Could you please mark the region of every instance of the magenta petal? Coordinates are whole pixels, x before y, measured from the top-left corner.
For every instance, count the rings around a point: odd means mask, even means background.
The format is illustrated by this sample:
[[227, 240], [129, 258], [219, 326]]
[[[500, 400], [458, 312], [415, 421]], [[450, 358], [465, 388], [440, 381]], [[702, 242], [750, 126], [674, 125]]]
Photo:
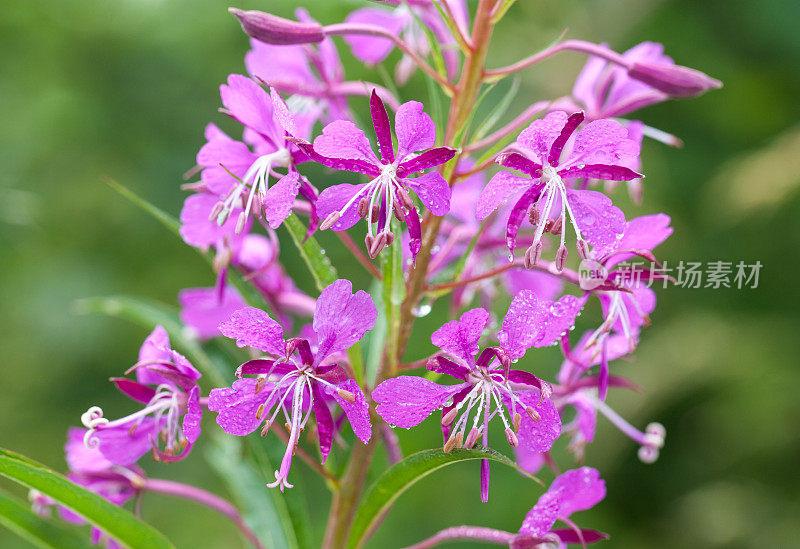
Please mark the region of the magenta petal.
[[500, 153], [495, 161], [505, 167], [506, 167], [524, 172], [533, 178], [539, 178], [542, 174], [542, 165], [533, 161], [532, 161], [521, 154], [516, 152], [509, 152], [505, 153]]
[[271, 140], [276, 144], [280, 133], [277, 128], [273, 117], [274, 113], [272, 101], [267, 92], [257, 83], [251, 79], [241, 75], [233, 74], [228, 76], [227, 85], [220, 85], [220, 93], [223, 104], [233, 117], [245, 126], [252, 129], [259, 134]]
[[626, 128], [614, 120], [598, 120], [589, 123], [579, 131], [575, 139], [574, 145], [568, 159], [562, 163], [564, 167], [585, 164], [596, 164], [625, 165], [639, 155], [640, 144], [628, 138], [628, 132]]
[[542, 495], [534, 506], [526, 516], [519, 531], [520, 534], [531, 535], [540, 538], [542, 538], [548, 534], [555, 523], [559, 514], [560, 506], [560, 492], [547, 491]]
[[70, 471], [85, 473], [100, 472], [110, 469], [114, 464], [108, 461], [96, 447], [88, 448], [84, 442], [84, 437], [87, 430], [74, 427], [68, 428], [67, 441], [64, 448], [67, 465]]
[[608, 539], [611, 537], [607, 534], [596, 530], [588, 529], [580, 529], [581, 535], [579, 536], [574, 530], [561, 528], [559, 529], [553, 529], [551, 532], [559, 537], [562, 543], [567, 544], [579, 544], [584, 543], [589, 544]]
[[246, 307], [235, 312], [228, 321], [222, 323], [219, 327], [221, 333], [227, 337], [234, 339], [239, 347], [248, 346], [276, 356], [282, 356], [285, 352], [285, 344], [283, 338], [283, 330], [279, 323], [272, 319], [265, 311], [252, 307]]
[[257, 380], [253, 378], [244, 378], [234, 382], [231, 388], [220, 388], [211, 390], [208, 401], [208, 410], [218, 412], [216, 421], [226, 433], [237, 436], [243, 436], [255, 431], [265, 418], [258, 419], [257, 414], [260, 405], [264, 404], [264, 409], [268, 411], [278, 400], [281, 391], [273, 392], [274, 386], [268, 383], [256, 395], [255, 391]]
[[398, 166], [397, 175], [402, 178], [417, 172], [446, 163], [454, 157], [457, 151], [449, 147], [438, 147], [426, 151], [404, 162]]
[[[138, 362], [151, 362], [172, 363], [173, 357], [167, 332], [162, 326], [158, 325], [145, 340], [140, 348]], [[144, 385], [157, 385], [163, 382], [163, 378], [156, 374], [146, 368], [137, 368], [136, 373], [136, 377], [138, 382]]]
[[476, 308], [463, 313], [458, 321], [450, 321], [434, 332], [431, 337], [431, 342], [444, 351], [455, 355], [465, 360], [470, 364], [474, 363], [474, 358], [480, 350], [478, 344], [491, 315], [483, 308]]
[[326, 400], [319, 383], [312, 383], [313, 399], [313, 408], [315, 421], [317, 426], [319, 447], [321, 456], [321, 461], [324, 463], [329, 455], [332, 445], [335, 429], [334, 423]]
[[557, 477], [552, 483], [548, 492], [561, 492], [561, 505], [558, 517], [568, 518], [574, 512], [589, 509], [605, 498], [606, 492], [605, 482], [600, 477], [599, 471], [590, 467], [582, 467], [578, 469], [568, 471]]
[[522, 290], [513, 300], [504, 319], [502, 328], [498, 333], [498, 339], [513, 359], [522, 357], [529, 347], [541, 347], [551, 345], [557, 341], [561, 334], [573, 326], [576, 318], [585, 303], [585, 299], [580, 298], [570, 295], [564, 296], [556, 302], [541, 299], [530, 290]]
[[370, 98], [370, 111], [381, 155], [381, 162], [384, 164], [392, 164], [395, 160], [389, 119], [384, 103], [373, 88]]
[[136, 420], [118, 426], [99, 430], [91, 437], [99, 443], [97, 447], [106, 459], [117, 465], [127, 466], [133, 464], [153, 447], [153, 441], [157, 440], [158, 428], [154, 420], [147, 416], [132, 430]]
[[448, 375], [461, 380], [466, 380], [467, 376], [471, 371], [468, 367], [458, 364], [441, 355], [436, 355], [427, 361], [426, 368], [431, 371]]
[[187, 440], [192, 444], [197, 440], [201, 432], [202, 408], [199, 402], [199, 389], [196, 385], [189, 393], [187, 401], [187, 411], [184, 416], [183, 425], [183, 433]]
[[618, 235], [624, 232], [626, 225], [624, 213], [618, 208], [614, 206], [611, 200], [601, 192], [585, 190], [567, 190], [567, 198], [576, 222], [584, 238], [590, 245], [598, 247], [605, 247], [614, 243]]
[[378, 404], [376, 411], [385, 421], [391, 425], [403, 428], [410, 428], [416, 426], [426, 418], [435, 410], [441, 407], [454, 395], [465, 388], [466, 384], [443, 386], [423, 378], [414, 376], [401, 376], [386, 380], [373, 390], [372, 396], [374, 401]]
[[251, 48], [245, 56], [245, 65], [250, 75], [268, 81], [283, 81], [312, 86], [316, 85], [317, 81], [309, 66], [306, 50], [303, 45], [274, 45], [251, 39], [250, 42]]
[[318, 349], [316, 359], [317, 363], [334, 352], [346, 350], [361, 339], [365, 333], [373, 328], [377, 315], [377, 310], [369, 294], [361, 289], [353, 295], [351, 281], [343, 279], [339, 279], [324, 289], [317, 301], [313, 322], [313, 328], [318, 338]]
[[[196, 193], [187, 197], [180, 214], [181, 227], [180, 234], [184, 241], [189, 245], [200, 248], [207, 248], [211, 246], [217, 246], [227, 238], [234, 240], [234, 244], [239, 242], [241, 237], [234, 236], [238, 217], [242, 209], [235, 209], [221, 227], [214, 221], [209, 220], [210, 213], [219, 200], [215, 195], [207, 193]], [[252, 221], [248, 219], [243, 234], [248, 232]]]
[[[394, 48], [394, 44], [390, 39], [366, 35], [349, 34], [344, 37], [345, 42], [350, 46], [354, 57], [363, 62], [372, 65], [378, 64], [385, 59]], [[345, 23], [351, 23], [375, 25], [386, 29], [396, 35], [402, 30], [404, 23], [403, 19], [395, 16], [393, 12], [378, 8], [361, 8], [351, 13], [346, 19]]]
[[[295, 122], [294, 116], [281, 96], [274, 88], [270, 88], [270, 98], [272, 102], [274, 111], [274, 119], [283, 130], [292, 136], [298, 136], [298, 131]], [[280, 148], [286, 145], [282, 141], [275, 144]], [[277, 137], [281, 137], [279, 134]]]
[[564, 147], [569, 139], [577, 128], [583, 121], [585, 117], [583, 112], [577, 112], [569, 116], [560, 134], [552, 144], [548, 157], [548, 164], [552, 166], [558, 166], [560, 157]]
[[368, 443], [371, 437], [371, 424], [369, 414], [369, 405], [366, 400], [365, 395], [356, 381], [352, 379], [349, 379], [337, 386], [351, 393], [355, 396], [355, 402], [351, 402], [341, 397], [338, 391], [332, 387], [326, 385], [325, 389], [336, 401], [343, 410], [355, 434], [364, 444]]
[[435, 124], [429, 115], [423, 112], [424, 107], [422, 103], [415, 101], [411, 101], [401, 105], [398, 109], [395, 116], [395, 131], [398, 142], [397, 158], [404, 161], [409, 154], [422, 150], [429, 149], [435, 145], [436, 131]]
[[488, 502], [489, 493], [490, 473], [490, 468], [488, 459], [481, 460], [480, 477], [480, 487], [481, 501], [484, 503]]
[[401, 182], [415, 192], [422, 202], [430, 211], [433, 215], [442, 216], [448, 213], [450, 209], [451, 190], [447, 182], [439, 172], [432, 172], [416, 178], [403, 179]]
[[563, 289], [563, 283], [560, 278], [545, 272], [525, 269], [512, 269], [505, 274], [505, 284], [510, 295], [515, 295], [524, 290], [531, 290], [540, 298], [552, 301], [556, 299], [561, 293]]
[[[598, 88], [598, 83], [608, 63], [605, 59], [595, 56], [590, 56], [576, 79], [572, 92], [572, 96], [585, 107], [592, 114], [598, 113], [601, 109], [604, 96], [604, 90]], [[603, 47], [608, 47], [604, 43]]]
[[351, 122], [343, 120], [337, 120], [324, 127], [323, 133], [314, 140], [313, 149], [320, 155], [331, 158], [360, 161], [377, 166], [379, 162], [364, 132]]
[[476, 208], [476, 215], [478, 220], [481, 221], [487, 217], [510, 197], [525, 190], [533, 185], [534, 181], [529, 178], [515, 176], [508, 172], [502, 171], [494, 175], [479, 197]]
[[506, 245], [512, 252], [516, 247], [516, 238], [520, 227], [525, 218], [529, 208], [532, 204], [538, 200], [543, 186], [541, 183], [528, 188], [519, 199], [510, 212], [506, 225]]
[[234, 287], [226, 285], [223, 289], [221, 297], [217, 288], [189, 288], [181, 290], [178, 295], [178, 301], [181, 307], [180, 318], [182, 323], [193, 330], [199, 338], [203, 340], [220, 336], [219, 324], [230, 318], [233, 313], [247, 305], [238, 293]]
[[155, 389], [151, 387], [129, 379], [127, 378], [111, 378], [110, 380], [114, 383], [118, 390], [127, 396], [141, 403], [149, 403], [155, 394]]
[[582, 167], [572, 167], [558, 173], [563, 178], [583, 178], [598, 179], [610, 181], [627, 181], [638, 178], [643, 177], [641, 174], [627, 167], [614, 165], [598, 164], [589, 164]]
[[292, 207], [297, 196], [300, 187], [299, 176], [296, 171], [290, 171], [267, 190], [263, 203], [264, 216], [272, 229], [277, 229], [281, 224], [292, 212]]
[[416, 257], [421, 248], [421, 222], [416, 208], [411, 208], [408, 210], [404, 210], [406, 215], [406, 224], [408, 228], [409, 240], [408, 245], [412, 258], [412, 262], [415, 262]]
[[506, 407], [510, 410], [515, 409], [520, 412], [522, 419], [521, 425], [518, 435], [520, 445], [526, 447], [529, 451], [541, 453], [549, 451], [554, 441], [560, 436], [562, 423], [558, 412], [551, 398], [541, 398], [540, 390], [532, 389], [521, 391], [516, 391], [516, 394], [525, 405], [533, 407], [541, 417], [540, 421], [533, 421], [524, 410], [519, 410], [519, 405], [513, 407], [510, 399], [505, 399]]
[[561, 133], [568, 119], [567, 113], [560, 111], [548, 113], [543, 119], [535, 120], [524, 130], [520, 134], [517, 140], [517, 143], [527, 149], [534, 156], [530, 159], [542, 165], [545, 165], [551, 148], [554, 142]]
[[[651, 251], [665, 240], [673, 233], [673, 229], [669, 226], [671, 221], [669, 216], [664, 213], [637, 217], [628, 222], [624, 231], [623, 236], [609, 247], [598, 251], [598, 256], [606, 259], [612, 256], [614, 250], [642, 250]], [[610, 267], [633, 257], [633, 253], [613, 254], [613, 261], [606, 265]]]
[[[364, 189], [364, 184], [359, 185], [341, 184], [329, 187], [322, 191], [316, 203], [319, 218], [323, 220], [332, 213], [341, 211], [353, 197]], [[331, 228], [336, 231], [344, 230], [353, 226], [359, 221], [358, 206], [359, 200], [355, 200], [343, 213], [337, 222], [333, 224]]]

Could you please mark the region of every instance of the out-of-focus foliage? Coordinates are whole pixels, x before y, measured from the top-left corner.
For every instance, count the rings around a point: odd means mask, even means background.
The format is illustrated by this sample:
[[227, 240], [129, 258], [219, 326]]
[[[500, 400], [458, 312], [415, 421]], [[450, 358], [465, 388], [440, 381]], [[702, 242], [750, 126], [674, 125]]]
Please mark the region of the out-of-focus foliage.
[[[676, 234], [658, 252], [662, 261], [762, 261], [760, 286], [756, 290], [671, 288], [661, 292], [652, 331], [645, 333], [635, 363], [618, 366], [646, 390], [646, 396], [611, 394], [611, 403], [640, 426], [655, 419], [667, 426], [667, 445], [655, 466], [639, 463], [632, 443], [601, 420], [599, 442], [589, 449], [586, 461], [602, 470], [608, 486], [608, 499], [581, 517], [582, 526], [610, 531], [614, 547], [789, 547], [800, 538], [800, 481], [795, 468], [800, 458], [797, 339], [800, 322], [796, 273], [800, 272], [800, 172], [797, 168], [800, 83], [800, 4], [778, 0], [566, 0], [516, 2], [498, 35], [490, 58], [498, 65], [544, 46], [569, 26], [568, 36], [606, 42], [620, 50], [646, 39], [663, 42], [675, 60], [724, 80], [725, 88], [695, 100], [666, 103], [641, 112], [644, 122], [682, 137], [687, 145], [681, 152], [651, 141], [645, 144], [646, 207], [625, 206], [629, 216], [666, 210], [672, 216]], [[117, 413], [127, 406], [105, 380], [130, 366], [145, 331], [118, 321], [73, 315], [70, 303], [83, 296], [126, 293], [173, 303], [180, 287], [211, 284], [213, 275], [198, 256], [105, 186], [101, 177], [110, 175], [171, 212], [179, 212], [181, 174], [192, 166], [207, 121], [219, 121], [217, 87], [229, 72], [242, 71], [247, 42], [223, 1], [153, 0], [12, 0], [0, 3], [0, 309], [0, 442], [58, 469], [64, 466], [61, 448], [68, 428], [91, 403]], [[402, 497], [372, 543], [376, 547], [395, 547], [418, 540], [447, 525], [467, 523], [515, 530], [540, 492], [508, 470], [495, 470], [490, 505], [480, 505], [474, 464], [462, 464], [423, 480]], [[143, 516], [179, 546], [228, 547], [238, 536], [228, 524], [204, 509], [148, 496]], [[567, 91], [583, 60], [564, 54], [525, 74], [517, 105]], [[323, 22], [333, 22], [363, 1], [244, 1], [237, 7], [287, 14], [303, 3]], [[202, 477], [208, 489], [224, 491], [199, 450], [181, 465], [148, 465], [149, 473], [187, 481]], [[328, 495], [310, 474], [301, 481], [319, 536]], [[413, 433], [400, 433], [407, 453], [438, 443], [436, 426], [431, 421]], [[283, 261], [306, 290], [314, 288], [297, 256], [287, 251]], [[555, 371], [557, 354], [536, 352], [533, 365], [549, 376]], [[414, 342], [426, 347], [425, 331], [442, 318], [420, 321]], [[0, 547], [27, 547], [24, 542], [0, 529]], [[354, 78], [367, 74], [341, 49]], [[416, 78], [408, 90], [425, 100], [426, 87]]]

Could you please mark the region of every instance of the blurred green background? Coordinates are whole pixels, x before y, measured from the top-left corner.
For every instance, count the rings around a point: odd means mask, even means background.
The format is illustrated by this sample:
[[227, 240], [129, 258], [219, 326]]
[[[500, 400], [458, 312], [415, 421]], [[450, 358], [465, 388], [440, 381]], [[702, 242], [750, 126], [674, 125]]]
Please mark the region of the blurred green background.
[[[618, 192], [628, 217], [662, 211], [671, 214], [676, 234], [658, 251], [660, 260], [762, 262], [758, 289], [667, 289], [659, 292], [659, 305], [634, 361], [615, 366], [645, 389], [644, 395], [611, 393], [610, 403], [637, 426], [660, 420], [668, 430], [666, 448], [654, 466], [638, 462], [635, 445], [601, 418], [598, 440], [587, 452], [587, 463], [601, 469], [609, 487], [604, 504], [575, 517], [580, 525], [610, 532], [612, 547], [800, 547], [800, 454], [797, 341], [800, 319], [794, 274], [800, 271], [800, 70], [800, 3], [783, 0], [596, 0], [519, 0], [497, 34], [490, 64], [500, 65], [546, 45], [568, 27], [568, 36], [608, 42], [621, 51], [643, 40], [662, 41], [677, 63], [700, 69], [724, 81], [726, 87], [698, 99], [665, 103], [638, 113], [644, 122], [684, 138], [685, 150], [675, 150], [648, 140], [642, 153], [647, 176], [644, 206], [634, 207]], [[131, 409], [106, 380], [131, 365], [146, 331], [118, 320], [74, 315], [71, 304], [78, 297], [124, 293], [174, 303], [179, 288], [212, 284], [213, 276], [197, 255], [100, 182], [109, 175], [176, 215], [182, 202], [181, 175], [192, 166], [207, 121], [222, 123], [217, 87], [230, 72], [242, 72], [247, 41], [222, 0], [69, 0], [8, 0], [0, 4], [0, 364], [0, 444], [62, 470], [64, 433], [90, 404], [101, 404], [109, 416]], [[506, 470], [494, 468], [491, 503], [478, 503], [476, 466], [465, 463], [426, 478], [402, 497], [373, 540], [373, 547], [396, 547], [417, 541], [443, 527], [464, 523], [516, 530], [541, 491]], [[234, 529], [207, 510], [148, 495], [144, 515], [180, 547], [241, 547]], [[516, 107], [567, 92], [584, 60], [566, 53], [526, 73]], [[243, 1], [237, 6], [289, 15], [294, 7], [305, 4], [321, 22], [334, 22], [363, 1]], [[205, 461], [202, 445], [179, 465], [146, 465], [151, 475], [199, 481], [210, 490], [225, 491]], [[296, 483], [306, 495], [318, 536], [323, 530], [327, 497], [318, 480], [298, 464]], [[407, 452], [439, 443], [434, 421], [400, 436]], [[556, 352], [544, 351], [527, 363], [550, 376], [559, 365]], [[283, 260], [305, 290], [313, 287], [288, 244]], [[443, 317], [435, 314], [421, 322], [413, 343], [427, 347], [427, 335]], [[0, 528], [0, 547], [29, 547]], [[353, 78], [367, 76], [340, 47]], [[405, 90], [407, 99], [426, 90], [418, 78]], [[341, 270], [365, 286], [363, 273], [347, 265]]]

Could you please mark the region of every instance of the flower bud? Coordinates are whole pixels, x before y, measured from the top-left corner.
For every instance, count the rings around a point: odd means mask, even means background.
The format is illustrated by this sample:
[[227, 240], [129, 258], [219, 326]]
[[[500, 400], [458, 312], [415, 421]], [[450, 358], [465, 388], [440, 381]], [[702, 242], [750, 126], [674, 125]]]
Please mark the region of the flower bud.
[[711, 89], [722, 87], [721, 82], [699, 71], [684, 66], [661, 63], [653, 63], [652, 62], [633, 62], [628, 71], [629, 76], [665, 93], [674, 98], [694, 97], [702, 94]]
[[238, 18], [245, 33], [259, 41], [269, 44], [282, 45], [317, 43], [325, 38], [323, 28], [320, 24], [313, 22], [299, 22], [286, 19], [270, 14], [258, 11], [246, 11], [235, 8], [229, 8], [229, 12]]

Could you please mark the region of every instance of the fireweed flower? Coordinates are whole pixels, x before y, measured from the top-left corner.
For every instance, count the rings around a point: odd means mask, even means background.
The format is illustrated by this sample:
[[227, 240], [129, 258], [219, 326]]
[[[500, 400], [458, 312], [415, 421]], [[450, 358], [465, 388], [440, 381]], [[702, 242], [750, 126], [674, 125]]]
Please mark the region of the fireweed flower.
[[[448, 322], [432, 335], [431, 340], [442, 352], [428, 360], [428, 370], [455, 377], [463, 382], [455, 385], [441, 385], [417, 376], [402, 376], [384, 381], [373, 392], [378, 414], [391, 425], [407, 428], [416, 426], [435, 410], [443, 407], [442, 424], [446, 439], [445, 451], [462, 446], [470, 448], [481, 438], [482, 445], [488, 446], [488, 425], [491, 418], [498, 416], [504, 427], [507, 440], [513, 447], [524, 445], [534, 452], [546, 452], [561, 432], [561, 420], [550, 398], [551, 390], [549, 385], [529, 372], [510, 369], [512, 361], [521, 358], [530, 347], [541, 347], [551, 345], [572, 326], [583, 305], [583, 300], [572, 296], [565, 296], [556, 302], [541, 300], [532, 291], [522, 291], [512, 302], [498, 335], [500, 346], [487, 348], [479, 355], [479, 341], [490, 317], [487, 311], [479, 308], [468, 311], [457, 321]], [[489, 462], [483, 462], [481, 472], [481, 495], [483, 502], [488, 500]]]
[[[402, 39], [419, 57], [427, 57], [431, 52], [431, 46], [424, 26], [430, 31], [440, 45], [449, 77], [453, 77], [457, 73], [458, 54], [456, 50], [456, 42], [436, 7], [431, 0], [377, 0], [390, 8], [368, 7], [357, 9], [346, 18], [346, 23], [372, 25], [384, 28]], [[350, 45], [354, 57], [369, 65], [378, 65], [391, 53], [395, 46], [391, 40], [373, 35], [345, 35], [344, 40]], [[468, 28], [468, 18], [465, 0], [443, 0], [448, 6], [456, 19], [455, 23], [464, 31]], [[403, 55], [395, 70], [395, 80], [401, 85], [407, 82], [416, 69], [416, 64], [409, 56]]]
[[[624, 335], [631, 352], [636, 346], [641, 328], [650, 324], [649, 315], [656, 307], [656, 293], [645, 284], [649, 280], [663, 279], [663, 275], [654, 269], [644, 270], [637, 268], [615, 268], [621, 263], [637, 255], [655, 262], [652, 250], [672, 234], [673, 230], [670, 226], [670, 217], [664, 214], [655, 214], [636, 218], [627, 223], [623, 235], [605, 248], [593, 250], [590, 260], [608, 273], [606, 279], [611, 280], [618, 289], [597, 289], [593, 290], [601, 302], [604, 321], [590, 336], [585, 345], [600, 348], [602, 357], [607, 356], [606, 343], [607, 336], [612, 332]], [[601, 371], [600, 396], [604, 399], [608, 376], [607, 360], [603, 360]], [[593, 289], [585, 283], [595, 284], [591, 281], [583, 281], [584, 289]]]
[[365, 443], [369, 441], [371, 434], [368, 405], [361, 389], [341, 365], [341, 353], [359, 341], [374, 325], [377, 311], [369, 295], [362, 290], [352, 294], [352, 284], [346, 280], [338, 280], [323, 290], [316, 304], [313, 323], [314, 346], [307, 337], [284, 340], [282, 326], [263, 311], [250, 307], [236, 312], [220, 329], [223, 334], [235, 340], [240, 347], [246, 346], [262, 351], [272, 357], [252, 360], [240, 366], [236, 373], [239, 378], [231, 388], [212, 389], [207, 408], [218, 413], [217, 422], [228, 434], [244, 436], [261, 427], [262, 436], [266, 434], [282, 410], [289, 433], [289, 442], [279, 470], [275, 471], [276, 480], [269, 487], [291, 488], [288, 478], [293, 453], [312, 412], [315, 419], [323, 463], [329, 454], [336, 428], [328, 404], [331, 398], [342, 408], [357, 437]]
[[[140, 494], [143, 487], [144, 472], [136, 466], [124, 467], [108, 461], [96, 447], [90, 448], [84, 444], [86, 430], [78, 428], [69, 428], [67, 435], [67, 441], [64, 448], [69, 471], [66, 476], [71, 481], [99, 495], [115, 505], [120, 506]], [[29, 497], [34, 511], [44, 517], [49, 516], [51, 507], [56, 504], [52, 499], [35, 490], [30, 490]], [[101, 544], [110, 549], [121, 549], [121, 545], [98, 528], [91, 527], [91, 540], [93, 544]], [[67, 522], [77, 525], [86, 524], [86, 520], [66, 507], [58, 506], [59, 516]]]
[[627, 131], [618, 122], [607, 120], [592, 121], [577, 133], [565, 160], [561, 160], [562, 152], [575, 131], [585, 118], [581, 112], [570, 115], [560, 111], [548, 114], [544, 119], [536, 120], [520, 134], [517, 141], [496, 160], [503, 165], [524, 172], [527, 177], [518, 177], [503, 171], [493, 177], [479, 199], [476, 213], [479, 220], [484, 219], [511, 196], [519, 197], [508, 218], [506, 233], [506, 244], [513, 253], [519, 228], [527, 212], [531, 222], [536, 228], [532, 243], [525, 253], [526, 266], [536, 265], [541, 255], [543, 247], [542, 237], [545, 231], [560, 233], [560, 243], [555, 262], [558, 270], [562, 270], [568, 253], [565, 244], [568, 221], [577, 238], [577, 249], [581, 259], [589, 256], [588, 245], [601, 246], [610, 245], [625, 228], [625, 216], [604, 194], [595, 191], [571, 189], [565, 181], [576, 178], [595, 178], [609, 180], [627, 180], [642, 176], [622, 164], [639, 154], [638, 144], [627, 137]]
[[157, 326], [144, 342], [139, 352], [139, 360], [128, 372], [136, 370], [136, 381], [126, 378], [111, 378], [122, 394], [146, 405], [142, 409], [125, 417], [111, 421], [103, 416], [103, 410], [95, 405], [82, 415], [82, 423], [87, 429], [84, 442], [89, 447], [97, 447], [100, 453], [113, 464], [126, 466], [133, 464], [148, 451], [152, 450], [154, 459], [168, 462], [181, 460], [186, 457], [200, 434], [200, 422], [202, 417], [197, 380], [202, 376], [182, 355], [171, 349], [168, 336], [163, 327]]
[[362, 218], [367, 218], [368, 232], [365, 241], [370, 257], [376, 257], [384, 247], [392, 244], [394, 236], [390, 229], [392, 216], [406, 222], [410, 235], [409, 248], [414, 259], [421, 246], [421, 234], [420, 219], [415, 205], [409, 193], [413, 191], [433, 215], [442, 216], [450, 210], [450, 186], [439, 173], [434, 171], [415, 178], [411, 175], [442, 164], [452, 159], [456, 151], [448, 147], [434, 147], [436, 129], [433, 121], [423, 110], [423, 105], [415, 101], [407, 102], [398, 108], [395, 119], [396, 149], [393, 144], [388, 115], [381, 99], [373, 91], [370, 101], [371, 113], [380, 151], [380, 160], [376, 156], [364, 132], [348, 121], [336, 121], [325, 127], [322, 134], [315, 139], [313, 145], [299, 141], [298, 146], [314, 160], [331, 168], [364, 174], [372, 178], [368, 183], [358, 185], [342, 184], [327, 188], [319, 196], [317, 207], [322, 229], [331, 228], [336, 231], [348, 229]]
[[[244, 126], [243, 142], [232, 139], [213, 125], [206, 130], [207, 143], [198, 152], [197, 163], [202, 169], [201, 178], [203, 190], [216, 195], [217, 201], [208, 213], [209, 219], [221, 224], [237, 212], [235, 232], [240, 235], [244, 230], [249, 217], [263, 217], [273, 229], [278, 227], [291, 212], [294, 201], [299, 193], [312, 203], [315, 198], [314, 188], [295, 170], [295, 164], [306, 160], [305, 156], [286, 140], [287, 136], [304, 137], [299, 130], [310, 131], [310, 125], [304, 129], [296, 123], [295, 117], [278, 93], [272, 88], [268, 94], [257, 82], [244, 76], [233, 74], [228, 77], [227, 83], [219, 87], [225, 112]], [[286, 175], [276, 172], [276, 168], [287, 168]], [[270, 178], [278, 179], [270, 186]]]

